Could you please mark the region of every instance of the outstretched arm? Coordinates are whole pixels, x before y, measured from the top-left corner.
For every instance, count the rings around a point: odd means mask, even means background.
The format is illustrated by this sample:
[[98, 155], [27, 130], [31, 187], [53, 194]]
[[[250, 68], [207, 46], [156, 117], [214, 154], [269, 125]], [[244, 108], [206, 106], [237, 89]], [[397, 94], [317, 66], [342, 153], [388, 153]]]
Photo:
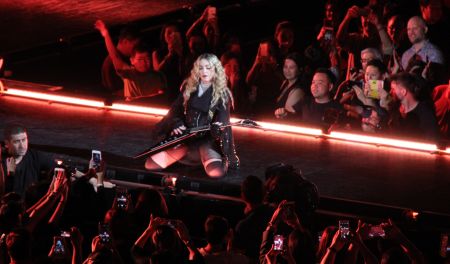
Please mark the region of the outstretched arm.
[[108, 30], [106, 26], [102, 20], [97, 20], [95, 23], [95, 28], [100, 32], [103, 37], [104, 38], [106, 47], [108, 51], [109, 56], [110, 56], [113, 63], [115, 69], [118, 70], [122, 69], [124, 67], [128, 65], [121, 59], [121, 58], [111, 38]]

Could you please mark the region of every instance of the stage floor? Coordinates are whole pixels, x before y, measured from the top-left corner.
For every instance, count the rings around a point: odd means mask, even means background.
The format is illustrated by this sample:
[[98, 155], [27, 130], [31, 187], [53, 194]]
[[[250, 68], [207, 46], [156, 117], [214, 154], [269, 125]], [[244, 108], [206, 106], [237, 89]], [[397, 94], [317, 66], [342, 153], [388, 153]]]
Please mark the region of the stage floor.
[[[289, 163], [302, 170], [305, 177], [312, 181], [318, 186], [320, 194], [325, 196], [415, 209], [422, 211], [429, 211], [450, 214], [450, 157], [433, 154], [345, 142], [337, 140], [327, 139], [254, 129], [233, 127], [235, 141], [241, 162], [239, 173], [215, 180], [218, 184], [223, 183], [239, 184], [248, 175], [252, 174], [263, 178], [265, 167], [278, 162]], [[132, 114], [109, 110], [88, 108], [7, 96], [0, 96], [0, 133], [6, 124], [12, 122], [21, 123], [29, 129], [29, 142], [40, 146], [57, 147], [79, 158], [90, 159], [90, 149], [101, 149], [109, 164], [136, 169], [143, 169], [143, 160], [133, 160], [128, 158], [154, 144], [148, 137], [154, 124], [162, 117], [140, 114]], [[207, 179], [201, 168], [193, 168], [182, 166], [175, 166], [167, 171], [198, 178]]]

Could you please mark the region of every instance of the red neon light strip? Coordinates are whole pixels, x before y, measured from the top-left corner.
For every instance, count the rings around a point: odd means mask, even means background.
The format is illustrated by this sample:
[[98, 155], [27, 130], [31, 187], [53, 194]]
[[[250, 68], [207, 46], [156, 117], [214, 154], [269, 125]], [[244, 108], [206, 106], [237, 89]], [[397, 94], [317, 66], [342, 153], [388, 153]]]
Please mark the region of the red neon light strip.
[[[370, 144], [388, 146], [405, 149], [436, 152], [450, 154], [450, 147], [446, 148], [446, 150], [439, 150], [435, 144], [430, 144], [418, 142], [399, 140], [388, 138], [376, 137], [349, 133], [337, 132], [332, 132], [328, 135], [323, 133], [320, 129], [309, 128], [305, 127], [280, 124], [262, 121], [257, 121], [257, 122], [261, 129], [315, 136], [325, 136], [328, 138]], [[122, 111], [163, 116], [169, 111], [167, 109], [130, 105], [129, 104], [115, 103], [111, 106], [105, 106], [103, 101], [84, 99], [75, 97], [65, 96], [28, 91], [11, 88], [0, 92], [4, 94], [30, 98], [57, 102], [78, 105]], [[231, 118], [231, 122], [236, 122], [241, 119]]]
[[261, 121], [257, 121], [257, 124], [261, 126], [262, 129], [274, 130], [275, 131], [286, 132], [293, 133], [302, 134], [306, 135], [319, 136], [323, 135], [322, 131], [319, 129], [305, 127], [288, 125]]
[[28, 91], [8, 88], [6, 91], [1, 92], [4, 94], [13, 95], [23, 97], [38, 99], [57, 102], [71, 104], [76, 105], [80, 105], [93, 107], [102, 108], [104, 107], [104, 103], [101, 101], [91, 100], [73, 97], [50, 94], [38, 92]]
[[331, 138], [346, 140], [356, 142], [366, 143], [380, 145], [392, 146], [402, 148], [417, 150], [434, 151], [438, 151], [438, 147], [434, 144], [430, 144], [417, 142], [400, 140], [388, 138], [375, 137], [371, 136], [363, 135], [348, 133], [338, 132], [332, 131], [329, 135], [330, 139]]
[[105, 106], [111, 109], [125, 111], [129, 112], [142, 113], [147, 114], [160, 115], [164, 116], [168, 111], [167, 109], [148, 107], [140, 106], [128, 105], [130, 104], [113, 103], [111, 107]]

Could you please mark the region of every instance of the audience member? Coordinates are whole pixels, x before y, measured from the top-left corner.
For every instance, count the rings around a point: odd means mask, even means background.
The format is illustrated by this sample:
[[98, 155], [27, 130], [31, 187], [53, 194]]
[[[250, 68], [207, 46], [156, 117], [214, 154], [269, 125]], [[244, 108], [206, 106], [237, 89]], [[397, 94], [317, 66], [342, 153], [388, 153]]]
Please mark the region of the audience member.
[[242, 64], [237, 53], [226, 52], [221, 57], [221, 62], [224, 68], [225, 72], [227, 76], [228, 84], [233, 95], [234, 103], [233, 112], [238, 114], [245, 115], [249, 113], [249, 89], [245, 81], [245, 74], [242, 68]]
[[419, 96], [424, 86], [420, 78], [408, 73], [399, 73], [391, 77], [391, 94], [394, 100], [400, 102], [399, 114], [392, 124], [394, 131], [410, 136], [436, 141], [439, 139], [439, 132], [436, 118], [433, 107], [425, 101], [420, 100]]
[[130, 66], [122, 59], [113, 43], [105, 24], [99, 19], [95, 24], [96, 29], [101, 33], [104, 38], [109, 55], [117, 72], [124, 82], [124, 94], [125, 100], [130, 100], [142, 97], [146, 97], [153, 96], [164, 93], [166, 89], [166, 81], [164, 75], [158, 72], [153, 71], [151, 65], [150, 51], [145, 45], [139, 45], [134, 48], [130, 59], [132, 66]]
[[[304, 216], [298, 216], [293, 206], [288, 201], [284, 200], [279, 204], [267, 226], [266, 230], [263, 232], [260, 253], [260, 263], [278, 263], [278, 261], [283, 261], [289, 263], [316, 263], [315, 259], [314, 242], [309, 232], [302, 225], [299, 219]], [[283, 223], [289, 229], [283, 229], [282, 226]], [[280, 243], [279, 239], [285, 241]], [[276, 246], [282, 248], [275, 248]]]
[[261, 243], [261, 235], [265, 228], [273, 213], [274, 209], [267, 204], [263, 203], [265, 192], [264, 184], [257, 176], [248, 176], [241, 185], [241, 196], [246, 205], [244, 212], [246, 217], [238, 223], [235, 228], [235, 234], [233, 240], [233, 247], [242, 250], [245, 255], [253, 261], [257, 261], [259, 256], [259, 251]]
[[448, 84], [438, 86], [433, 89], [432, 97], [433, 99], [436, 112], [436, 115], [441, 134], [445, 138], [450, 139], [450, 130], [449, 125], [450, 127], [450, 80]]
[[427, 39], [426, 34], [428, 32], [428, 28], [425, 22], [422, 18], [416, 16], [411, 18], [410, 18], [407, 24], [407, 31], [408, 37], [411, 43], [412, 43], [412, 47], [405, 51], [401, 58], [401, 62], [403, 69], [409, 72], [414, 65], [414, 61], [420, 61], [425, 63], [432, 62], [430, 63], [444, 64], [444, 58], [442, 52], [433, 44]]
[[283, 65], [284, 60], [288, 54], [298, 51], [297, 43], [295, 43], [295, 29], [294, 24], [290, 21], [282, 21], [277, 24], [275, 29], [273, 51], [276, 59], [277, 65]]
[[218, 23], [217, 8], [213, 6], [207, 6], [204, 10], [202, 14], [191, 26], [186, 34], [188, 40], [194, 32], [198, 33], [202, 33], [206, 40], [206, 52], [217, 54], [220, 49], [219, 44], [220, 46], [220, 32]]
[[[348, 65], [347, 70], [350, 71], [350, 69], [354, 67], [359, 68], [360, 52], [364, 49], [371, 47], [372, 48], [379, 48], [381, 43], [380, 42], [379, 36], [374, 27], [368, 20], [367, 18], [372, 11], [369, 7], [361, 8], [357, 6], [353, 6], [348, 9], [347, 13], [340, 25], [336, 37], [337, 43], [341, 48], [349, 53]], [[360, 17], [361, 23], [361, 30], [357, 32], [352, 33], [348, 33], [348, 28], [351, 20], [355, 19]]]
[[286, 117], [288, 113], [295, 113], [294, 105], [305, 100], [305, 96], [306, 97], [310, 94], [306, 86], [306, 82], [303, 77], [303, 71], [304, 63], [303, 59], [299, 53], [292, 53], [287, 55], [284, 63], [283, 70], [283, 74], [285, 78], [280, 88], [281, 92], [276, 101], [275, 117], [280, 118]]
[[203, 257], [206, 264], [237, 263], [250, 263], [247, 257], [239, 253], [234, 252], [226, 246], [230, 243], [230, 241], [232, 234], [232, 230], [229, 226], [228, 221], [224, 218], [219, 216], [209, 215], [205, 222], [205, 233], [207, 245], [203, 247], [198, 249], [198, 250]]
[[301, 215], [300, 221], [304, 227], [311, 228], [312, 227], [314, 214], [319, 202], [319, 194], [316, 185], [302, 176], [302, 173], [291, 165], [281, 163], [268, 167], [265, 172], [266, 178], [265, 184], [267, 192], [265, 197], [265, 201], [270, 204], [277, 206], [281, 201], [286, 200], [295, 202], [294, 208], [298, 215]]
[[259, 47], [253, 65], [247, 74], [246, 81], [251, 88], [250, 95], [250, 101], [252, 105], [252, 112], [257, 115], [267, 116], [268, 115], [273, 116], [273, 107], [278, 94], [277, 88], [281, 85], [283, 79], [282, 75], [278, 70], [277, 60], [274, 48], [270, 42], [262, 42]]
[[303, 102], [298, 103], [294, 107], [296, 113], [300, 113], [300, 119], [305, 122], [315, 126], [319, 126], [327, 131], [331, 126], [335, 125], [338, 120], [339, 115], [343, 107], [337, 102], [333, 100], [330, 94], [334, 87], [335, 77], [328, 69], [320, 68], [315, 73], [311, 85], [312, 98]]
[[[4, 177], [0, 179], [0, 194], [13, 191], [19, 194], [24, 195], [27, 188], [41, 180], [48, 179], [47, 175], [52, 170], [55, 165], [49, 156], [41, 152], [28, 148], [28, 133], [26, 128], [20, 125], [10, 124], [4, 129], [4, 140], [7, 151], [0, 156], [3, 167], [3, 171]], [[41, 174], [44, 170], [47, 174]]]
[[167, 24], [161, 29], [160, 40], [160, 47], [152, 53], [153, 70], [163, 72], [167, 79], [167, 88], [166, 95], [168, 98], [169, 102], [173, 102], [179, 94], [181, 83], [185, 74], [183, 66], [184, 56], [184, 44], [182, 35], [177, 24], [171, 23], [172, 24]]
[[[119, 35], [118, 42], [116, 48], [118, 55], [125, 63], [129, 65], [129, 61], [133, 51], [136, 46], [140, 41], [139, 32], [135, 29], [131, 27], [127, 27], [122, 29]], [[123, 90], [124, 84], [122, 79], [117, 73], [110, 55], [108, 55], [103, 62], [102, 69], [102, 83], [103, 87], [107, 89], [110, 94], [116, 95], [120, 95]]]

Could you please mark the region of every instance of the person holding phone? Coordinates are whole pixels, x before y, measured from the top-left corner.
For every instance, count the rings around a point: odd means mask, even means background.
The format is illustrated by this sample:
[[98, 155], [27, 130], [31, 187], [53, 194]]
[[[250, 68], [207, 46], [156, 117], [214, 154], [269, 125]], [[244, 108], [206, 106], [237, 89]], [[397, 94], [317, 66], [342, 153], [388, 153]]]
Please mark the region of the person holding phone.
[[169, 103], [171, 103], [176, 99], [179, 94], [179, 88], [183, 79], [182, 78], [186, 71], [183, 64], [185, 54], [183, 36], [177, 23], [170, 23], [163, 26], [160, 36], [160, 47], [152, 52], [152, 57], [153, 69], [157, 71], [163, 72], [167, 80], [167, 98]]
[[102, 20], [97, 20], [95, 23], [95, 27], [100, 33], [104, 39], [107, 50], [115, 69], [124, 82], [124, 91], [123, 95], [126, 101], [128, 101], [142, 97], [149, 97], [163, 94], [167, 85], [165, 77], [162, 73], [153, 70], [151, 63], [151, 53], [148, 47], [141, 43], [135, 46], [132, 51], [130, 59], [131, 63], [131, 66], [121, 57], [119, 52], [113, 42], [108, 29]]
[[389, 110], [390, 104], [392, 100], [386, 88], [390, 85], [384, 81], [388, 78], [387, 68], [382, 61], [376, 59], [368, 62], [364, 74], [364, 86], [360, 87], [354, 84], [352, 87], [357, 97], [363, 104], [367, 106], [380, 107], [384, 108], [385, 110]]
[[[283, 200], [279, 204], [267, 226], [266, 230], [263, 233], [260, 254], [260, 259], [261, 263], [278, 263], [277, 258], [282, 258], [291, 263], [315, 263], [315, 256], [314, 241], [308, 230], [305, 229], [301, 224], [299, 218], [294, 209], [295, 203], [291, 201]], [[304, 243], [298, 243], [298, 241], [304, 241]]]
[[250, 88], [250, 93], [249, 98], [252, 110], [252, 114], [264, 116], [269, 115], [273, 115], [273, 111], [277, 96], [278, 96], [278, 91], [273, 87], [280, 87], [284, 78], [281, 73], [277, 63], [277, 57], [275, 53], [274, 45], [269, 41], [264, 41], [260, 43], [253, 65], [246, 75], [246, 82]]
[[181, 135], [189, 129], [204, 126], [211, 126], [211, 133], [205, 135], [190, 143], [182, 143], [171, 148], [157, 153], [147, 158], [145, 168], [149, 170], [157, 170], [164, 169], [177, 161], [181, 161], [189, 153], [198, 153], [198, 156], [190, 155], [191, 158], [200, 159], [206, 173], [210, 177], [216, 178], [224, 176], [229, 168], [238, 169], [239, 161], [235, 149], [231, 126], [222, 127], [230, 124], [230, 108], [233, 104], [233, 97], [228, 87], [224, 69], [219, 59], [213, 54], [206, 53], [199, 56], [193, 66], [191, 73], [182, 86], [182, 93], [174, 103], [168, 113], [155, 127], [153, 132], [154, 139], [165, 138], [170, 135], [175, 136]]
[[186, 33], [187, 40], [188, 39], [197, 32], [201, 32], [204, 37], [205, 37], [206, 41], [207, 51], [213, 53], [217, 54], [219, 50], [220, 46], [220, 40], [221, 38], [219, 25], [218, 23], [217, 8], [213, 6], [207, 6], [204, 10], [200, 17], [192, 24]]

